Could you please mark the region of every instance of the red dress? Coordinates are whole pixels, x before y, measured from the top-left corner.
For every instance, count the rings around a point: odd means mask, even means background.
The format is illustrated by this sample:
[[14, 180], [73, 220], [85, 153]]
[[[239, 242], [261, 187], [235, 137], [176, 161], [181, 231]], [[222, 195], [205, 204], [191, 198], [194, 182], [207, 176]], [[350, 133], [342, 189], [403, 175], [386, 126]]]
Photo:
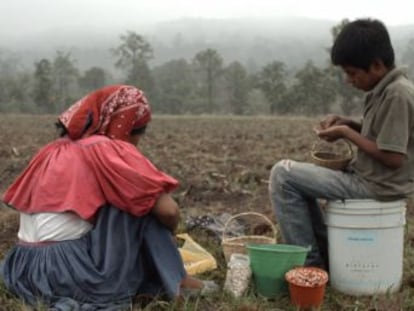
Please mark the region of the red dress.
[[112, 139], [102, 135], [95, 135], [74, 141], [67, 138], [61, 138], [43, 147], [35, 156], [24, 171], [8, 189], [3, 197], [3, 201], [20, 211], [27, 213], [73, 211], [86, 220], [92, 220], [100, 206], [108, 203], [133, 215], [140, 216], [149, 212], [158, 198], [162, 193], [174, 190], [178, 185], [177, 180], [159, 170], [133, 145], [122, 140]]

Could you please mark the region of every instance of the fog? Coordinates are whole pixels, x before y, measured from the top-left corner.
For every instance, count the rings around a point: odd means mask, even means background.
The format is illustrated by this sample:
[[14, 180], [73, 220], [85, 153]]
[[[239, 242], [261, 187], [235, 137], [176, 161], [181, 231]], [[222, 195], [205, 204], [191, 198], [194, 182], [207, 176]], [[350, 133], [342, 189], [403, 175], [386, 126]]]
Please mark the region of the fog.
[[105, 29], [111, 28], [120, 29], [135, 27], [176, 19], [193, 17], [222, 19], [247, 17], [266, 18], [290, 17], [295, 16], [338, 21], [344, 18], [373, 17], [383, 20], [387, 25], [395, 25], [414, 24], [414, 1], [408, 0], [362, 0], [333, 1], [329, 0], [257, 0], [253, 1], [243, 0], [153, 0], [149, 1], [141, 0], [0, 0], [0, 17], [1, 23], [0, 34], [17, 36], [56, 29], [76, 28], [80, 29], [89, 27]]
[[320, 65], [326, 62], [326, 50], [331, 42], [331, 28], [345, 18], [352, 20], [361, 17], [380, 18], [390, 29], [391, 35], [397, 46], [397, 54], [404, 49], [407, 42], [414, 37], [414, 17], [411, 13], [414, 7], [414, 1], [352, 0], [343, 1], [321, 0], [211, 0], [207, 1], [193, 0], [0, 0], [0, 55], [7, 59], [11, 55], [27, 68], [33, 68], [33, 63], [42, 58], [53, 58], [57, 50], [69, 52], [82, 70], [92, 66], [112, 67], [114, 60], [109, 51], [119, 44], [119, 37], [127, 31], [133, 31], [145, 37], [154, 49], [154, 57], [151, 61], [150, 66], [161, 64], [171, 59], [185, 58], [190, 59], [200, 50], [211, 47], [218, 50], [226, 63], [237, 60], [243, 63], [254, 62], [257, 68], [275, 59], [285, 62], [290, 67], [300, 67], [309, 59]]
[[[345, 19], [351, 20], [368, 17], [382, 20], [389, 29], [395, 50], [397, 64], [407, 67], [414, 77], [414, 1], [356, 0], [339, 1], [327, 0], [164, 0], [0, 0], [0, 92], [0, 111], [17, 112], [57, 112], [84, 93], [110, 83], [126, 83], [140, 86], [155, 99], [155, 109], [163, 113], [266, 113], [280, 111], [286, 112], [285, 102], [295, 103], [289, 113], [306, 113], [304, 100], [294, 97], [304, 95], [297, 88], [305, 87], [296, 74], [303, 72], [315, 72], [332, 82], [317, 82], [329, 86], [330, 94], [337, 92], [332, 83], [339, 78], [324, 74], [330, 63], [329, 52], [332, 42], [332, 29]], [[288, 97], [278, 101], [268, 95], [254, 83], [265, 69], [279, 67]], [[199, 66], [200, 60], [206, 54], [218, 63], [215, 78], [207, 83]], [[327, 100], [324, 87], [318, 92], [312, 91], [314, 98], [303, 97], [308, 102], [340, 105], [336, 102]], [[138, 43], [148, 47], [146, 57], [131, 60], [121, 52], [125, 48], [134, 55], [138, 55], [134, 49]], [[232, 84], [227, 80], [242, 77], [236, 88], [246, 91], [242, 95], [230, 93]], [[216, 107], [212, 103], [213, 93], [205, 94], [204, 90], [212, 89], [216, 85]], [[42, 98], [31, 98], [35, 91], [39, 91]], [[348, 106], [344, 106], [343, 113], [354, 113]], [[129, 60], [126, 66], [120, 66], [120, 61]], [[239, 107], [233, 102], [245, 102]], [[237, 95], [238, 101], [229, 101]], [[317, 109], [327, 109], [323, 105]]]

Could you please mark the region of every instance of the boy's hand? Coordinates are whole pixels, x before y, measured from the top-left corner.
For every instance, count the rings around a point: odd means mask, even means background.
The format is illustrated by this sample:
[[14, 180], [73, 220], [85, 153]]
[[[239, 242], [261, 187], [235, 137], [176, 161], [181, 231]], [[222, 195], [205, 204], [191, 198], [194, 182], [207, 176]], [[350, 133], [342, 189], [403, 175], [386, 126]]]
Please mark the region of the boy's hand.
[[323, 130], [328, 128], [335, 124], [336, 121], [338, 120], [339, 116], [330, 114], [330, 115], [325, 116], [320, 122], [320, 129]]
[[314, 130], [318, 136], [320, 138], [329, 142], [332, 142], [338, 140], [336, 139], [344, 138], [346, 132], [349, 128], [348, 126], [344, 125], [332, 125], [324, 129], [322, 128], [314, 128]]
[[327, 129], [327, 128], [337, 124], [337, 123], [341, 123], [342, 117], [335, 114], [327, 114], [329, 115], [325, 116], [319, 124], [320, 128], [323, 129]]
[[333, 126], [345, 125], [349, 127], [351, 129], [359, 133], [361, 132], [362, 125], [361, 123], [350, 118], [345, 117], [333, 114], [328, 114], [325, 118], [321, 120], [319, 126], [319, 130], [322, 130], [327, 129]]
[[329, 127], [336, 125], [349, 125], [349, 119], [343, 117], [335, 114], [328, 114], [319, 124], [320, 128], [322, 129], [326, 129]]

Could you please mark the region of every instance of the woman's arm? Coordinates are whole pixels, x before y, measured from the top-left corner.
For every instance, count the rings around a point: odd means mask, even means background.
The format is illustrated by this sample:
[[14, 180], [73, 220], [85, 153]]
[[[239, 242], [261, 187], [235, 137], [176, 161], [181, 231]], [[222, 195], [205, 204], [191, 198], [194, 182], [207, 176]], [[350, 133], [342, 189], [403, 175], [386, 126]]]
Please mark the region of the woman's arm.
[[154, 208], [152, 209], [152, 213], [156, 216], [161, 223], [167, 227], [173, 232], [175, 231], [179, 223], [180, 219], [180, 213], [178, 205], [175, 201], [170, 194], [164, 193], [158, 198], [155, 204]]

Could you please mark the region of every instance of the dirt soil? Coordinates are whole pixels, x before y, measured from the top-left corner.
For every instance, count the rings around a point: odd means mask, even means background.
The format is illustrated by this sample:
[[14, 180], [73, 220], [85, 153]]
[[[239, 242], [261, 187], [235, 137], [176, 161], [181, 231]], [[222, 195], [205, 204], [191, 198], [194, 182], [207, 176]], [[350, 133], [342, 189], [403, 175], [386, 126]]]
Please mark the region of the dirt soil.
[[[227, 212], [233, 214], [246, 211], [258, 211], [275, 220], [268, 198], [268, 178], [271, 167], [280, 159], [291, 158], [298, 160], [310, 160], [310, 152], [316, 138], [312, 130], [317, 120], [294, 118], [283, 119], [279, 118], [181, 117], [155, 117], [149, 126], [146, 136], [140, 143], [139, 149], [152, 160], [154, 164], [179, 180], [181, 184], [179, 189], [173, 195], [179, 203], [183, 216]], [[28, 116], [0, 115], [0, 195], [24, 168], [35, 153], [41, 147], [58, 136], [54, 126], [55, 116]], [[4, 207], [0, 211], [0, 259], [15, 240], [18, 223], [16, 212]]]

